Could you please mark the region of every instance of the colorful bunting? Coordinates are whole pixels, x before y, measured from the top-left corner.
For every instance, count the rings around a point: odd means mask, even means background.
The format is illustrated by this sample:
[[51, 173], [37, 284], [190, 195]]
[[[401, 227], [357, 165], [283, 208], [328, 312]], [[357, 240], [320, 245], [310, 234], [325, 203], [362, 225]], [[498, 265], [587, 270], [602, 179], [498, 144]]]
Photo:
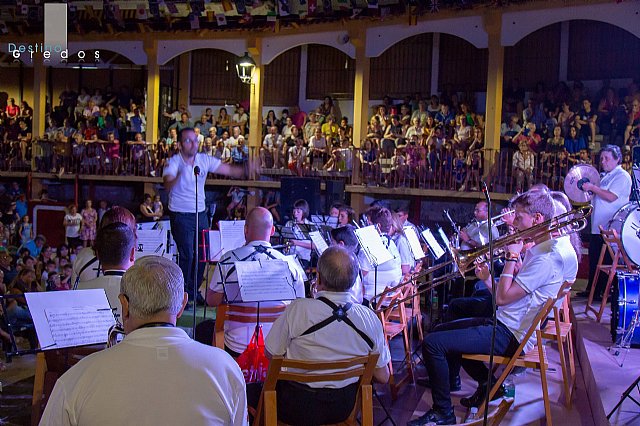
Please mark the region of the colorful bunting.
[[216, 21], [218, 26], [226, 26], [227, 24], [226, 15], [223, 13], [217, 13], [216, 16]]

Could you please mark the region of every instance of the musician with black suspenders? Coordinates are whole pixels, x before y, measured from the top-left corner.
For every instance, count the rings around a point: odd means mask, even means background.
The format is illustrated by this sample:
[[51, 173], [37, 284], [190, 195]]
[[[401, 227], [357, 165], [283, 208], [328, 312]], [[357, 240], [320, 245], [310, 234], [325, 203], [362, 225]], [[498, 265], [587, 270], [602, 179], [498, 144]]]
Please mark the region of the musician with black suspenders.
[[[620, 208], [628, 203], [631, 191], [632, 183], [630, 175], [621, 167], [622, 155], [619, 147], [615, 145], [606, 145], [601, 149], [600, 158], [603, 174], [599, 185], [589, 182], [583, 183], [581, 189], [593, 193], [592, 205], [593, 211], [591, 218], [591, 234], [589, 244], [589, 263], [590, 267], [589, 282], [586, 290], [577, 296], [588, 297], [591, 289], [602, 246], [604, 242], [600, 232], [599, 225], [607, 230], [609, 222]], [[601, 273], [599, 281], [596, 285], [595, 299], [601, 298], [606, 282], [606, 275]]]
[[[265, 340], [265, 347], [268, 354], [299, 360], [309, 360], [338, 361], [375, 352], [380, 353], [373, 376], [376, 381], [386, 383], [389, 378], [388, 365], [391, 359], [380, 321], [372, 310], [353, 302], [349, 290], [356, 280], [359, 268], [356, 258], [343, 247], [333, 246], [324, 251], [318, 262], [317, 299], [298, 299], [292, 302], [275, 322]], [[296, 382], [278, 381], [278, 418], [288, 424], [307, 424], [310, 418], [317, 424], [339, 423], [347, 418], [353, 407], [357, 391], [357, 382], [322, 382], [308, 385]]]

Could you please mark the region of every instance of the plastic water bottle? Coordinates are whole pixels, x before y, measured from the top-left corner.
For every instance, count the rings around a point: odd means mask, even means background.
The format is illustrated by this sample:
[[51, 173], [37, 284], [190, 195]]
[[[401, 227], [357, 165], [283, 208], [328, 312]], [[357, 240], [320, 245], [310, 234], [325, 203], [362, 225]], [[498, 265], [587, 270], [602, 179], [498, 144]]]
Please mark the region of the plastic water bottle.
[[509, 376], [505, 379], [504, 383], [505, 391], [505, 397], [510, 398], [515, 398], [515, 384], [511, 376]]
[[471, 406], [469, 415], [466, 421], [470, 421], [478, 419], [478, 407], [472, 407]]
[[439, 303], [437, 292], [434, 292], [432, 298], [432, 305], [431, 305], [433, 312], [436, 312], [438, 308], [438, 301]]

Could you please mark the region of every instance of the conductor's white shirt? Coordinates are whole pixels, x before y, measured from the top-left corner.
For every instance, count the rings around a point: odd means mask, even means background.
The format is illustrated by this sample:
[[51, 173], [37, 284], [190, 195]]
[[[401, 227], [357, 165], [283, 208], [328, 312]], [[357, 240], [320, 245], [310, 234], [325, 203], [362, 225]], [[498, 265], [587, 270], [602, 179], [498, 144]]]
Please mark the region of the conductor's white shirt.
[[194, 174], [195, 165], [199, 167], [200, 171], [197, 178], [198, 202], [198, 212], [205, 211], [205, 181], [208, 173], [215, 173], [222, 162], [217, 158], [203, 153], [196, 154], [195, 159], [194, 166], [187, 164], [180, 153], [178, 153], [169, 158], [168, 162], [164, 169], [163, 176], [177, 176], [177, 181], [169, 193], [169, 202], [168, 207], [170, 211], [182, 213], [196, 213], [195, 208], [195, 199], [196, 177]]
[[40, 425], [172, 425], [247, 425], [247, 412], [245, 382], [239, 366], [228, 354], [217, 348], [201, 344], [193, 340], [180, 328], [155, 327], [135, 330], [126, 336], [123, 341], [111, 348], [93, 354], [83, 359], [58, 379], [44, 412]]

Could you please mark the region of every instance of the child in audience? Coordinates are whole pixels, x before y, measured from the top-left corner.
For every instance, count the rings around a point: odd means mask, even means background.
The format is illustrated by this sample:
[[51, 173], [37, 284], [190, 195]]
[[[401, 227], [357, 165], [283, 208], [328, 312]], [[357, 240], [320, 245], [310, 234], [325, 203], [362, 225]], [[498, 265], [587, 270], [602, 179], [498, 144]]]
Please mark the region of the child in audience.
[[29, 221], [30, 219], [28, 215], [23, 216], [23, 217], [19, 227], [20, 243], [24, 244], [28, 241], [33, 239], [33, 226]]

